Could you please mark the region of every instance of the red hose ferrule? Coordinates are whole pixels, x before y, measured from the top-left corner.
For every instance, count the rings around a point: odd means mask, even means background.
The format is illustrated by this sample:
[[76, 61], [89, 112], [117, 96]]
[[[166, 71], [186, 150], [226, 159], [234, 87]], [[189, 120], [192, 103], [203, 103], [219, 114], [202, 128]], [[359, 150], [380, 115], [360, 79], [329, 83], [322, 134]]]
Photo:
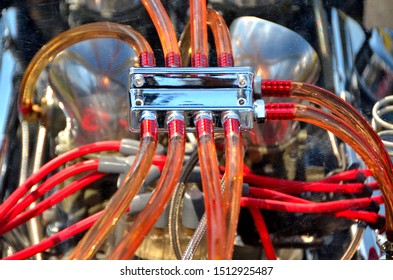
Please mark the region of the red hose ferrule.
[[157, 128], [157, 124], [156, 120], [148, 119], [143, 119], [141, 123], [141, 138], [150, 137], [155, 138], [153, 139], [157, 140], [158, 134]]
[[232, 135], [230, 134], [236, 133], [236, 134], [240, 133], [240, 121], [236, 118], [232, 118], [228, 117], [224, 122], [224, 129], [225, 135], [226, 137]]
[[263, 79], [261, 89], [262, 87], [262, 96], [265, 97], [287, 97], [291, 96], [292, 92], [293, 82], [289, 80], [264, 80]]
[[295, 110], [296, 105], [291, 103], [279, 103], [275, 104], [267, 104], [265, 105], [266, 115], [266, 120], [291, 120], [295, 119], [296, 108]]
[[191, 55], [191, 63], [193, 67], [207, 67], [208, 65], [208, 59], [207, 55], [201, 52], [194, 54]]
[[184, 137], [185, 133], [185, 125], [184, 120], [176, 119], [172, 119], [168, 124], [169, 138], [176, 137]]
[[181, 57], [178, 53], [172, 52], [168, 54], [165, 59], [165, 63], [166, 67], [181, 67]]
[[219, 67], [230, 67], [234, 66], [234, 60], [232, 54], [228, 53], [222, 53], [218, 56], [217, 61], [217, 63]]
[[211, 119], [212, 118], [202, 117], [196, 121], [196, 129], [197, 137], [199, 138], [203, 136], [211, 135], [213, 137], [214, 132], [213, 129], [213, 123]]
[[139, 57], [139, 65], [143, 67], [154, 67], [155, 65], [155, 58], [153, 53], [149, 52], [142, 52]]

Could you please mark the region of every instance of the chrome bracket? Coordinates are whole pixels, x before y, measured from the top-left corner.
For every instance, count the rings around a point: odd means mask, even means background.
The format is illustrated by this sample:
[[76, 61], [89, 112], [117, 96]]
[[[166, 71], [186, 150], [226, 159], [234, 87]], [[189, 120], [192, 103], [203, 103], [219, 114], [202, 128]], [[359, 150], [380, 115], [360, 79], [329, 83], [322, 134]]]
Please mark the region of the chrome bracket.
[[166, 127], [165, 116], [168, 111], [179, 111], [184, 113], [186, 122], [187, 132], [191, 132], [195, 131], [193, 119], [195, 114], [200, 111], [208, 111], [212, 113], [216, 129], [222, 129], [221, 114], [226, 111], [234, 111], [240, 116], [241, 129], [252, 129], [254, 118], [253, 92], [254, 80], [254, 74], [251, 67], [218, 67], [196, 68], [169, 68], [165, 67], [143, 68], [132, 67], [130, 70], [130, 88], [129, 92], [130, 100], [130, 127], [133, 132], [139, 131], [139, 122], [140, 114], [144, 111], [153, 111], [157, 113], [157, 118], [160, 131], [166, 131]]

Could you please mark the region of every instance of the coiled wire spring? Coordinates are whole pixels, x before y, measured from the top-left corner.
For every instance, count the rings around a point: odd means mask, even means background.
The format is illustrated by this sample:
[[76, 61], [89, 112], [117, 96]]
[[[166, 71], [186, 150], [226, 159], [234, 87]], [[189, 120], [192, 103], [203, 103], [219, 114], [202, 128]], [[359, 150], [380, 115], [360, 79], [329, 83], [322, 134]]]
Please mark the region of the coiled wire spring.
[[372, 126], [381, 138], [383, 143], [387, 149], [391, 157], [393, 157], [393, 95], [387, 96], [375, 103], [373, 107], [372, 114]]

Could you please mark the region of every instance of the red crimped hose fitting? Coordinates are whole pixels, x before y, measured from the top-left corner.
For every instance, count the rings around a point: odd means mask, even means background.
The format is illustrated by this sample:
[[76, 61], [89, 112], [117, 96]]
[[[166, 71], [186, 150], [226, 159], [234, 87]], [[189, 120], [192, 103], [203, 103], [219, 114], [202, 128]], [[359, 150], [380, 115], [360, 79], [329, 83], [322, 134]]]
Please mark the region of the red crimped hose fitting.
[[234, 61], [233, 57], [231, 53], [223, 53], [219, 55], [218, 60], [218, 66], [221, 67], [230, 67], [234, 66]]
[[240, 123], [238, 119], [234, 118], [228, 118], [224, 123], [224, 129], [225, 135], [232, 134], [233, 132], [238, 133], [240, 133]]
[[208, 58], [205, 53], [200, 52], [199, 53], [193, 54], [191, 56], [191, 63], [193, 67], [207, 67], [208, 65]]
[[212, 135], [214, 134], [213, 127], [213, 123], [211, 119], [209, 118], [202, 117], [198, 119], [196, 123], [196, 133], [198, 138], [205, 135]]
[[296, 105], [291, 103], [278, 103], [274, 104], [267, 104], [265, 105], [266, 115], [266, 120], [291, 120], [295, 119], [296, 107]]
[[185, 133], [185, 125], [184, 120], [178, 119], [172, 119], [168, 124], [169, 138], [174, 137], [184, 137]]
[[291, 95], [293, 86], [293, 82], [289, 80], [264, 80], [263, 79], [261, 89], [262, 87], [262, 93], [263, 97], [288, 97]]
[[166, 67], [181, 67], [181, 58], [180, 54], [174, 52], [170, 52], [165, 58], [165, 63]]
[[154, 67], [155, 65], [155, 58], [153, 53], [149, 52], [142, 52], [139, 57], [139, 65], [143, 67]]
[[141, 123], [141, 137], [142, 139], [146, 137], [151, 137], [157, 140], [158, 131], [157, 130], [157, 124], [156, 120], [148, 119], [143, 119]]

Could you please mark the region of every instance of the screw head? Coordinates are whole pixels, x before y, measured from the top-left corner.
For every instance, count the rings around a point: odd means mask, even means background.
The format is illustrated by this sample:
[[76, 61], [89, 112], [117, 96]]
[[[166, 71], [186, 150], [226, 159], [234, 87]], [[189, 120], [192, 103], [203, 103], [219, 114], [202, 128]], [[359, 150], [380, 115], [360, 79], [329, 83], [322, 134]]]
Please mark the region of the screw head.
[[144, 104], [143, 100], [139, 99], [135, 100], [135, 105], [138, 106], [143, 106]]
[[144, 75], [139, 74], [135, 74], [134, 77], [134, 85], [137, 87], [142, 87], [144, 85], [145, 81], [144, 77], [142, 76]]
[[144, 104], [143, 90], [139, 89], [135, 89], [137, 90], [134, 90], [135, 103], [134, 102], [135, 106], [143, 106]]
[[237, 104], [240, 106], [242, 106], [246, 104], [246, 99], [244, 98], [240, 98], [237, 100]]
[[247, 78], [246, 76], [241, 74], [242, 75], [238, 75], [238, 85], [241, 87], [246, 87], [247, 85]]

